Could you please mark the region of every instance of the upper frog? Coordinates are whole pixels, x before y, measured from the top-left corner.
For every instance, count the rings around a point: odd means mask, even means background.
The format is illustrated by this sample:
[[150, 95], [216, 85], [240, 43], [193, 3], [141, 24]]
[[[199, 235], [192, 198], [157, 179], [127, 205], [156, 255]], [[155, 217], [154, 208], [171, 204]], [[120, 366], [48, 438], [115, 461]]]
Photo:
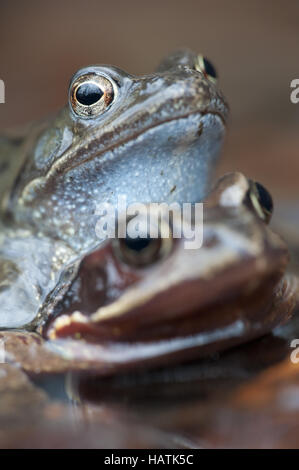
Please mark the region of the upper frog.
[[3, 156], [0, 148], [0, 158], [9, 160], [8, 170], [0, 175], [6, 183], [12, 164], [15, 168], [12, 185], [7, 191], [3, 202], [4, 210], [14, 222], [67, 242], [78, 253], [99, 243], [94, 230], [96, 219], [95, 212], [98, 204], [105, 202], [116, 204], [118, 195], [126, 196], [128, 204], [136, 201], [146, 203], [156, 201], [196, 202], [202, 200], [208, 190], [211, 171], [219, 154], [223, 140], [227, 110], [225, 102], [216, 85], [216, 75], [212, 66], [207, 60], [188, 50], [184, 50], [167, 57], [155, 73], [139, 77], [130, 75], [116, 67], [106, 66], [92, 66], [81, 69], [70, 80], [68, 104], [55, 118], [35, 126], [16, 148], [13, 155], [7, 150], [8, 144], [3, 145]]
[[71, 79], [68, 96], [68, 105], [53, 118], [34, 125], [20, 138], [0, 138], [0, 304], [0, 327], [32, 327], [48, 293], [57, 285], [59, 277], [71, 260], [79, 259], [103, 241], [96, 236], [97, 209], [99, 204], [108, 203], [116, 205], [119, 196], [125, 196], [128, 204], [135, 202], [193, 202], [202, 200], [208, 190], [212, 171], [220, 152], [225, 130], [227, 107], [216, 85], [216, 73], [210, 62], [189, 50], [176, 52], [163, 61], [156, 73], [139, 77], [130, 75], [113, 66], [92, 66], [81, 69]]

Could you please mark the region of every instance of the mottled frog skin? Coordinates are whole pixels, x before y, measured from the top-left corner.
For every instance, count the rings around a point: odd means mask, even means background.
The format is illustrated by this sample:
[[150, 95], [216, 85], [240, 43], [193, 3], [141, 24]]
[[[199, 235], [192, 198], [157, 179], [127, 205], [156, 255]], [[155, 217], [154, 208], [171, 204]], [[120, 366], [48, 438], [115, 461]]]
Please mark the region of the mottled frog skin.
[[12, 139], [4, 137], [0, 140], [0, 187], [1, 209], [0, 253], [0, 328], [33, 328], [42, 320], [38, 314], [48, 293], [55, 287], [62, 271], [71, 260], [79, 259], [101, 242], [95, 234], [97, 204], [105, 202], [116, 204], [118, 195], [125, 195], [128, 202], [193, 202], [202, 200], [208, 189], [213, 168], [220, 152], [225, 131], [227, 106], [212, 77], [200, 56], [190, 51], [180, 51], [168, 57], [160, 66], [156, 73], [139, 77], [130, 75], [115, 67], [105, 66], [93, 66], [81, 69], [72, 78], [69, 89], [69, 103], [53, 118], [31, 126], [26, 135]]

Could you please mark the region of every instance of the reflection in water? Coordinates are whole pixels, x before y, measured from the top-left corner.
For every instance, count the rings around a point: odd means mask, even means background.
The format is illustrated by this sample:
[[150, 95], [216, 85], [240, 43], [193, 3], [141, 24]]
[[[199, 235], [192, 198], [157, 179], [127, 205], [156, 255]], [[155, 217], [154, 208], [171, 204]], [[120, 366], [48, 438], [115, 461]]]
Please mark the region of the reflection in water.
[[[196, 428], [206, 416], [207, 409], [225, 402], [238, 388], [256, 377], [259, 373], [280, 362], [289, 355], [289, 335], [294, 336], [296, 329], [299, 334], [299, 326], [295, 320], [292, 332], [283, 327], [273, 335], [270, 335], [222, 354], [189, 364], [150, 371], [144, 371], [103, 378], [94, 376], [70, 373], [64, 378], [67, 397], [81, 419], [92, 421], [103, 409], [126, 416], [144, 424], [159, 426], [164, 429], [176, 431], [184, 428], [187, 424]], [[45, 389], [49, 392], [50, 388], [44, 384]], [[188, 424], [188, 415], [190, 420]]]

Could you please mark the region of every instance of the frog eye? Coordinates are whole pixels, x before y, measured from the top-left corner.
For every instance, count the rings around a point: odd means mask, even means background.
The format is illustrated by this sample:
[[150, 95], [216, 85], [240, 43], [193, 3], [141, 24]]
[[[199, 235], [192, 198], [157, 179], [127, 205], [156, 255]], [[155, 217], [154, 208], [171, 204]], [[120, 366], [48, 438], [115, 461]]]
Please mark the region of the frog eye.
[[266, 188], [260, 183], [251, 181], [250, 184], [250, 188], [249, 193], [251, 201], [256, 211], [261, 218], [267, 223], [270, 221], [273, 210], [273, 200], [270, 194]]
[[119, 240], [119, 247], [122, 260], [126, 263], [131, 265], [140, 266], [145, 266], [150, 264], [154, 262], [160, 258], [162, 246], [162, 242], [161, 238], [156, 238], [158, 239], [148, 237], [144, 238], [138, 237], [134, 238], [128, 237]]
[[216, 83], [217, 79], [217, 74], [215, 69], [212, 63], [206, 58], [201, 55], [199, 55], [196, 61], [194, 66], [196, 70], [204, 74], [205, 77], [211, 81], [215, 83]]
[[70, 90], [70, 103], [73, 110], [78, 116], [88, 118], [98, 116], [104, 112], [114, 100], [115, 92], [113, 83], [106, 77], [93, 73], [85, 74], [77, 78], [72, 84]]
[[161, 236], [161, 231], [159, 227], [159, 234], [156, 238], [145, 234], [142, 236], [132, 237], [127, 234], [125, 238], [120, 238], [116, 240], [116, 252], [124, 263], [137, 267], [145, 267], [153, 263], [166, 256], [170, 251], [172, 246], [173, 240], [171, 235], [171, 231], [169, 226], [163, 228], [164, 232], [164, 236]]

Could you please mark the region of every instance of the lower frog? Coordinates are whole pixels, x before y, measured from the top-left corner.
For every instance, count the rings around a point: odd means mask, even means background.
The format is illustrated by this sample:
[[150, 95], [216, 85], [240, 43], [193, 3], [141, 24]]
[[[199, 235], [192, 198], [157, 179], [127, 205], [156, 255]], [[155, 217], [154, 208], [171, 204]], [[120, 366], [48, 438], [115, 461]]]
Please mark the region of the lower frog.
[[273, 208], [271, 196], [263, 186], [246, 178], [241, 173], [232, 173], [222, 177], [203, 205], [203, 230], [202, 247], [193, 249], [186, 248], [184, 236], [174, 239], [176, 218], [160, 217], [160, 238], [123, 238], [108, 240], [98, 248], [85, 256], [82, 261], [72, 266], [73, 278], [50, 294], [43, 307], [44, 323], [39, 326], [39, 333], [10, 332], [2, 333], [9, 359], [18, 363], [30, 373], [82, 370], [95, 371], [100, 374], [109, 374], [141, 367], [153, 367], [190, 360], [234, 346], [262, 336], [289, 319], [297, 301], [297, 279], [285, 273], [289, 253], [283, 240], [270, 229], [268, 224]]
[[81, 69], [74, 75], [70, 83], [68, 105], [53, 118], [42, 122], [27, 129], [26, 135], [0, 138], [0, 328], [21, 328], [34, 329], [43, 318], [37, 316], [48, 294], [56, 285], [61, 273], [72, 260], [79, 259], [101, 242], [95, 232], [97, 205], [105, 203], [116, 204], [119, 195], [125, 196], [128, 204], [135, 202], [194, 202], [203, 199], [209, 187], [210, 178], [221, 149], [226, 127], [227, 105], [217, 86], [215, 69], [207, 59], [188, 50], [182, 50], [166, 58], [155, 73], [139, 77], [130, 75], [116, 67], [104, 66], [92, 66]]

